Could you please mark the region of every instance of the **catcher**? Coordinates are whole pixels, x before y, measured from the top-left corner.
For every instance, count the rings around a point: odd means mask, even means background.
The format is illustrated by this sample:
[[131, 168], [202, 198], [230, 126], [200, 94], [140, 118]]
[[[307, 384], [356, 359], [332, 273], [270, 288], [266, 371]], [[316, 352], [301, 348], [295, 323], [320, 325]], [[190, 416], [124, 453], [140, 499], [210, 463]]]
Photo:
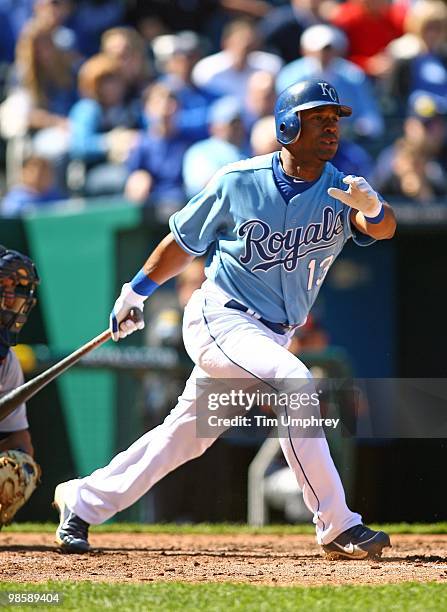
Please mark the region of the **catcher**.
[[[8, 249], [0, 245], [0, 394], [7, 393], [24, 382], [23, 372], [18, 360], [11, 347], [17, 343], [18, 334], [27, 320], [29, 314], [36, 302], [35, 293], [39, 278], [33, 262], [27, 257], [16, 251]], [[16, 513], [27, 501], [35, 489], [40, 479], [40, 468], [33, 459], [34, 451], [28, 425], [25, 405], [21, 404], [13, 413], [0, 422], [0, 530], [3, 525], [10, 523]]]

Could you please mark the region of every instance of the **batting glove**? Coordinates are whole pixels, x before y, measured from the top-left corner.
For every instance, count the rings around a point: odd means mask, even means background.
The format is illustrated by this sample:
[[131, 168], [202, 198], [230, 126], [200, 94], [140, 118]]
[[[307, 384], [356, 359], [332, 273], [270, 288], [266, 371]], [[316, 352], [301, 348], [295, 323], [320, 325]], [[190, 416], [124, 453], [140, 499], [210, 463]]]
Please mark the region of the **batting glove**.
[[110, 316], [110, 330], [112, 339], [116, 342], [120, 339], [124, 338], [137, 330], [144, 329], [144, 321], [142, 317], [140, 321], [129, 318], [125, 319], [129, 315], [131, 308], [136, 308], [142, 311], [145, 300], [147, 296], [140, 295], [133, 290], [130, 282], [123, 285], [120, 295], [116, 301]]
[[363, 213], [367, 220], [375, 218], [382, 214], [383, 205], [376, 192], [363, 177], [349, 175], [344, 178], [342, 182], [350, 186], [347, 191], [332, 187], [328, 189], [328, 194], [332, 197], [336, 198], [346, 205]]

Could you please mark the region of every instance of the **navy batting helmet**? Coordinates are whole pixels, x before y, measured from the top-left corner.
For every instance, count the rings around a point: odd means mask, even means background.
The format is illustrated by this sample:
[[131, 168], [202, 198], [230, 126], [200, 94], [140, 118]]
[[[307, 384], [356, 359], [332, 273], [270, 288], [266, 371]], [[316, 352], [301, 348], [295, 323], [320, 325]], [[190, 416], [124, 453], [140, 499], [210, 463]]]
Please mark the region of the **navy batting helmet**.
[[284, 145], [290, 144], [294, 142], [298, 139], [300, 132], [301, 124], [299, 112], [305, 110], [322, 106], [330, 105], [338, 107], [340, 116], [344, 117], [352, 115], [352, 108], [340, 104], [338, 95], [336, 89], [330, 84], [324, 81], [319, 81], [315, 80], [296, 83], [290, 86], [279, 95], [276, 102], [274, 114], [275, 114], [276, 136], [278, 141]]
[[31, 259], [15, 250], [10, 250], [0, 245], [0, 344], [8, 346], [16, 344], [18, 334], [27, 320], [29, 314], [36, 302], [35, 294], [36, 288], [40, 281], [34, 264]]

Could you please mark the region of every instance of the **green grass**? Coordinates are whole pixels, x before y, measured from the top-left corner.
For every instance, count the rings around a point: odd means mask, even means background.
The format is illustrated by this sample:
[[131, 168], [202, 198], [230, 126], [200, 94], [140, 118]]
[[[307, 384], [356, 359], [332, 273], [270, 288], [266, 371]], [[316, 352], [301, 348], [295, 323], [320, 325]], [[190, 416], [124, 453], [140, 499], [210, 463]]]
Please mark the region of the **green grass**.
[[[314, 534], [314, 528], [311, 524], [299, 525], [270, 525], [263, 527], [253, 527], [243, 524], [220, 523], [216, 524], [203, 523], [195, 524], [175, 524], [171, 523], [161, 524], [119, 523], [108, 523], [103, 525], [91, 527], [93, 532], [104, 533], [114, 533], [118, 532], [129, 533], [201, 534], [258, 534], [273, 535]], [[429, 524], [417, 523], [411, 524], [407, 523], [389, 524], [369, 524], [372, 529], [382, 529], [391, 534], [447, 534], [447, 522]], [[49, 523], [15, 523], [4, 528], [4, 532], [18, 532], [53, 533], [57, 524]]]
[[62, 596], [62, 603], [53, 606], [35, 605], [24, 606], [14, 605], [8, 609], [28, 611], [33, 608], [56, 611], [65, 610], [81, 610], [85, 612], [92, 610], [147, 611], [171, 612], [186, 611], [229, 612], [233, 611], [256, 612], [313, 610], [333, 612], [402, 611], [417, 612], [445, 610], [447, 586], [436, 583], [409, 583], [397, 585], [373, 586], [313, 587], [272, 587], [235, 584], [189, 584], [175, 583], [131, 584], [114, 584], [83, 582], [74, 583], [52, 581], [45, 584], [32, 584], [0, 583], [1, 602], [7, 601], [5, 592], [28, 593], [59, 592]]

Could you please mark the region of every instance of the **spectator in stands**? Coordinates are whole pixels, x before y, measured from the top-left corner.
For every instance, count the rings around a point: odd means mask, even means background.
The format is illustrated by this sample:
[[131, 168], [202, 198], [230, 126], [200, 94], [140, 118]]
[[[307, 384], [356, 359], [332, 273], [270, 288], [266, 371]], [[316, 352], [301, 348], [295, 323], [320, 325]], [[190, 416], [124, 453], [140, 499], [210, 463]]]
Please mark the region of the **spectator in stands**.
[[163, 35], [156, 38], [152, 45], [157, 70], [160, 74], [160, 80], [167, 83], [169, 87], [173, 89], [180, 107], [178, 118], [182, 130], [188, 129], [199, 137], [208, 138], [208, 131], [207, 118], [210, 105], [217, 98], [192, 82], [192, 71], [195, 65], [202, 55], [200, 39], [193, 31], [184, 31], [176, 34]]
[[446, 175], [441, 166], [431, 159], [426, 149], [408, 142], [403, 138], [394, 143], [394, 154], [391, 167], [387, 178], [380, 186], [381, 192], [391, 199], [409, 199], [421, 204], [429, 204], [434, 202], [440, 197], [446, 195]]
[[390, 3], [386, 0], [349, 0], [340, 4], [332, 19], [333, 24], [345, 32], [349, 43], [349, 48], [347, 58], [359, 66], [369, 75], [375, 77], [382, 77], [391, 69], [391, 59], [384, 51], [387, 45], [394, 39], [401, 36], [405, 9], [404, 4]]
[[72, 29], [76, 35], [77, 47], [80, 53], [85, 57], [89, 57], [99, 52], [101, 36], [107, 30], [123, 24], [125, 13], [125, 3], [121, 0], [76, 0], [75, 5], [75, 9], [72, 14], [66, 25]]
[[72, 52], [77, 54], [77, 44], [76, 35], [74, 31], [65, 25], [69, 18], [73, 10], [73, 4], [72, 0], [35, 0], [34, 7], [34, 19], [46, 27], [52, 32], [53, 41], [57, 47], [63, 50]]
[[267, 14], [271, 8], [270, 2], [263, 0], [197, 0], [186, 2], [182, 0], [153, 0], [149, 1], [137, 0], [129, 4], [127, 18], [140, 32], [148, 42], [152, 42], [156, 36], [184, 30], [190, 30], [207, 37], [212, 46], [212, 52], [218, 49], [221, 38], [222, 30], [230, 20], [236, 16], [257, 19], [261, 18]]
[[36, 19], [27, 24], [18, 42], [16, 56], [17, 77], [20, 85], [29, 97], [30, 105], [30, 110], [28, 118], [28, 125], [30, 129], [35, 130], [51, 127], [68, 128], [67, 116], [77, 97], [75, 68], [73, 64], [71, 55], [66, 53], [57, 47], [54, 43], [51, 29]]
[[27, 25], [31, 20], [39, 22], [52, 32], [53, 42], [59, 49], [74, 51], [76, 47], [76, 34], [69, 28], [65, 24], [73, 9], [73, 0], [0, 0], [0, 19], [1, 27], [0, 48], [6, 45], [11, 55], [10, 62], [14, 62], [14, 49], [20, 36]]
[[192, 142], [189, 136], [178, 131], [176, 119], [179, 106], [174, 93], [166, 84], [156, 83], [149, 87], [146, 97], [145, 109], [148, 125], [147, 130], [141, 134], [136, 145], [131, 151], [127, 161], [128, 177], [125, 192], [128, 199], [153, 210], [159, 220], [165, 222], [172, 213], [182, 207], [186, 202], [182, 176], [182, 167], [184, 154]]
[[34, 18], [43, 23], [48, 27], [52, 29], [62, 26], [67, 21], [71, 14], [73, 9], [73, 4], [72, 0], [34, 0], [33, 7], [33, 12]]
[[436, 0], [420, 0], [411, 6], [405, 20], [405, 35], [391, 43], [388, 47], [389, 52], [397, 59], [385, 86], [390, 98], [395, 104], [395, 109], [399, 114], [403, 113], [411, 93], [417, 90], [422, 90], [447, 97], [447, 7], [444, 2]]
[[320, 24], [308, 28], [301, 37], [301, 46], [303, 57], [294, 61], [283, 68], [278, 76], [276, 86], [278, 93], [285, 89], [295, 82], [310, 79], [316, 79], [320, 78], [329, 82], [337, 89], [341, 99], [353, 108], [352, 116], [348, 120], [348, 125], [355, 136], [375, 138], [383, 132], [383, 120], [378, 108], [372, 88], [363, 70], [351, 62], [341, 57], [346, 53], [347, 43], [345, 35], [339, 30], [331, 26]]
[[183, 174], [186, 191], [188, 198], [192, 197], [202, 190], [215, 173], [226, 164], [233, 163], [245, 157], [242, 147], [246, 136], [242, 122], [243, 110], [237, 98], [231, 97], [224, 97], [214, 103], [210, 110], [209, 120], [211, 137], [195, 144], [188, 149], [185, 156], [183, 166]]
[[54, 175], [52, 167], [49, 161], [45, 158], [34, 156], [30, 156], [24, 160], [21, 175], [20, 183], [11, 189], [5, 196], [2, 202], [0, 211], [2, 215], [10, 217], [19, 216], [29, 210], [43, 207], [63, 198], [63, 194], [54, 187]]
[[141, 36], [135, 29], [128, 27], [118, 27], [105, 31], [101, 38], [101, 52], [110, 57], [118, 63], [121, 69], [122, 75], [127, 84], [127, 94], [129, 99], [135, 98], [139, 97], [150, 82], [153, 76], [153, 70], [149, 58], [144, 39]]
[[409, 99], [409, 114], [404, 123], [404, 134], [391, 146], [383, 151], [378, 159], [376, 169], [375, 184], [384, 195], [392, 197], [410, 198], [422, 203], [426, 203], [446, 193], [447, 185], [447, 177], [445, 168], [447, 167], [447, 104], [445, 98], [425, 92], [415, 92]]
[[27, 24], [20, 37], [17, 47], [15, 68], [16, 72], [17, 84], [9, 91], [0, 113], [2, 135], [6, 138], [15, 138], [17, 143], [28, 136], [32, 136], [32, 149], [34, 153], [48, 158], [58, 165], [59, 183], [64, 184], [64, 170], [69, 144], [69, 128], [68, 115], [72, 106], [77, 99], [76, 70], [71, 53], [64, 51], [55, 45], [51, 32], [45, 24], [33, 19]]
[[128, 21], [138, 29], [147, 42], [151, 42], [158, 36], [165, 34], [184, 30], [201, 31], [218, 6], [218, 0], [196, 0], [190, 3], [179, 0], [173, 0], [168, 3], [163, 0], [153, 0], [149, 2], [139, 1], [129, 4], [127, 17]]
[[271, 52], [276, 53], [287, 63], [291, 62], [301, 56], [298, 43], [304, 30], [313, 25], [326, 21], [325, 6], [326, 8], [329, 0], [290, 0], [290, 3], [282, 4], [276, 8], [272, 9], [260, 23], [258, 29], [259, 35], [265, 49]]
[[127, 174], [124, 162], [137, 137], [136, 129], [140, 128], [141, 122], [138, 104], [126, 101], [126, 84], [122, 76], [121, 65], [104, 54], [97, 54], [84, 63], [79, 74], [79, 88], [82, 98], [75, 105], [70, 114], [72, 135], [70, 152], [73, 159], [80, 160], [86, 164], [87, 172], [85, 186], [86, 196], [118, 193], [123, 190]]
[[413, 3], [411, 3], [405, 17], [404, 24], [404, 34], [400, 37], [391, 41], [387, 47], [387, 51], [395, 60], [415, 58], [418, 54], [423, 54], [430, 50], [437, 52], [439, 48], [442, 48], [446, 40], [446, 7], [444, 3], [438, 0], [417, 0]]
[[280, 150], [280, 146], [276, 138], [275, 120], [273, 115], [269, 115], [257, 120], [252, 129], [250, 139], [251, 152], [253, 156], [264, 155]]
[[222, 51], [204, 58], [198, 62], [194, 68], [192, 75], [195, 84], [219, 96], [225, 96], [230, 95], [238, 97], [243, 104], [246, 95], [248, 79], [253, 72], [261, 70], [270, 72], [276, 76], [282, 65], [281, 59], [273, 54], [255, 50], [258, 42], [255, 28], [252, 22], [245, 20], [235, 20], [225, 28], [222, 39]]
[[[74, 49], [76, 45], [76, 36], [74, 32], [65, 25], [71, 14], [74, 7], [74, 0], [0, 0], [0, 13], [4, 14], [8, 21], [8, 32], [11, 32], [14, 46], [17, 42], [22, 32], [30, 20], [36, 19], [47, 27], [52, 30], [54, 34], [54, 43], [59, 47], [65, 50], [70, 49]], [[2, 36], [4, 35], [2, 28]]]
[[262, 71], [257, 71], [252, 74], [248, 80], [247, 87], [247, 91], [244, 105], [243, 122], [247, 133], [250, 134], [252, 127], [258, 119], [273, 114], [276, 99], [275, 86], [275, 78], [270, 72]]

